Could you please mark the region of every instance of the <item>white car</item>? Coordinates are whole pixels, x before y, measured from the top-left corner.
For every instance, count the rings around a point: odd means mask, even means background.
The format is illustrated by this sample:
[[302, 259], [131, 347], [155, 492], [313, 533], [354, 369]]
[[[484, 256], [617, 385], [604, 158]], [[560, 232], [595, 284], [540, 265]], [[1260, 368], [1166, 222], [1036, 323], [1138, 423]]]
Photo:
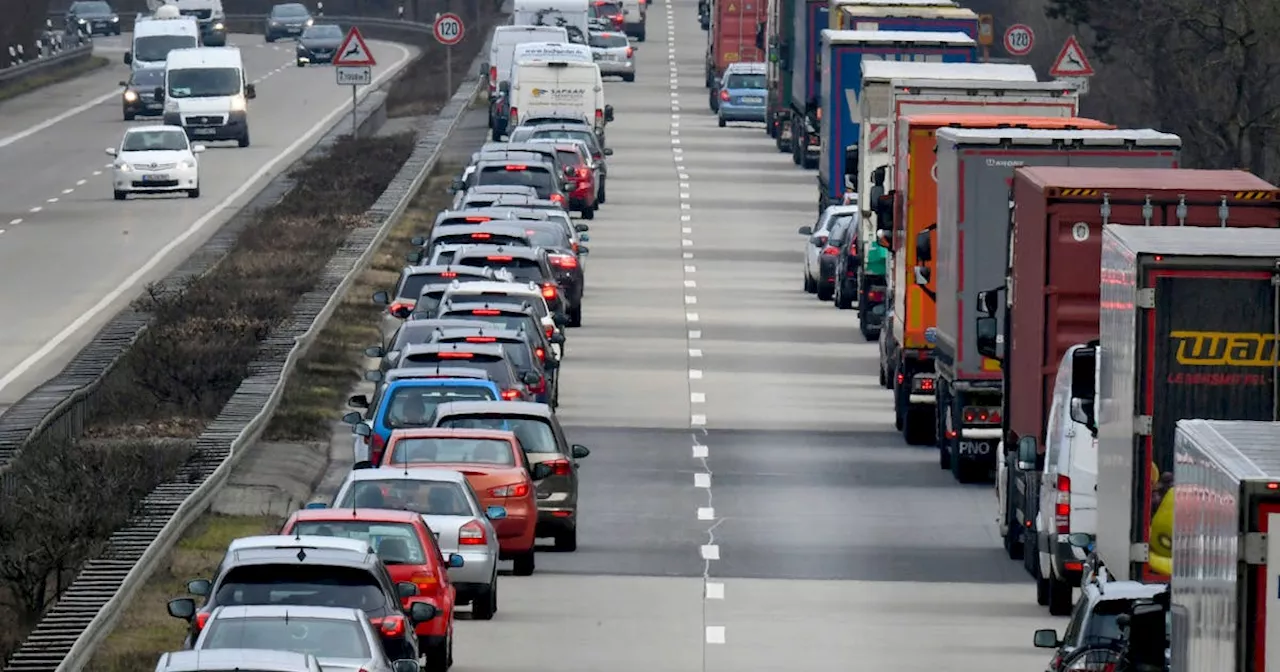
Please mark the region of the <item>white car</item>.
[[126, 131], [118, 148], [107, 148], [105, 153], [116, 158], [112, 167], [112, 182], [114, 199], [125, 200], [129, 194], [185, 192], [191, 198], [199, 197], [200, 189], [198, 161], [195, 155], [205, 151], [205, 145], [191, 145], [184, 130], [179, 126], [154, 125], [134, 127]]
[[603, 32], [591, 31], [589, 35], [589, 43], [595, 63], [600, 67], [601, 76], [619, 76], [625, 81], [631, 82], [635, 81], [635, 67], [634, 58], [635, 48], [630, 43], [625, 33], [621, 32]]
[[820, 301], [830, 301], [834, 293], [834, 277], [835, 263], [845, 236], [858, 234], [858, 209], [856, 205], [848, 206], [828, 206], [819, 217], [815, 225], [799, 227], [798, 233], [808, 237], [804, 252], [804, 290], [809, 293], [816, 293]]

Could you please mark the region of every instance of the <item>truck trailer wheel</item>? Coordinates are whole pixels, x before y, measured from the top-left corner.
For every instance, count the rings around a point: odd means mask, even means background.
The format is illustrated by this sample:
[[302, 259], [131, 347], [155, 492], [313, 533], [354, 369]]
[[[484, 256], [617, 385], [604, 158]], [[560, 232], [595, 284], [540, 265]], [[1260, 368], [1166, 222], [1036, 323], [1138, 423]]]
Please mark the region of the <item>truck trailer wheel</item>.
[[[1024, 546], [1022, 540], [1021, 522], [1015, 520], [1013, 515], [1014, 509], [1012, 497], [1014, 491], [1011, 482], [1012, 469], [1006, 464], [1004, 487], [1005, 491], [1005, 505], [1003, 513], [1005, 528], [1002, 541], [1008, 556], [1011, 560], [1019, 560], [1023, 559]], [[1006, 453], [1003, 459], [1007, 461], [1013, 459], [1013, 453]]]
[[1060, 616], [1066, 616], [1071, 614], [1073, 605], [1073, 588], [1071, 584], [1056, 577], [1052, 575], [1047, 581], [1048, 585], [1048, 608], [1051, 615]]
[[807, 150], [802, 151], [803, 158], [801, 164], [804, 169], [816, 169], [818, 166], [818, 158], [810, 156]]
[[794, 165], [800, 165], [802, 161], [803, 157], [804, 148], [807, 144], [805, 133], [800, 129], [796, 125], [793, 120], [792, 127], [791, 143], [790, 145], [792, 158]]
[[935, 424], [936, 420], [930, 404], [907, 404], [904, 415], [903, 435], [907, 443], [914, 446], [936, 444]]

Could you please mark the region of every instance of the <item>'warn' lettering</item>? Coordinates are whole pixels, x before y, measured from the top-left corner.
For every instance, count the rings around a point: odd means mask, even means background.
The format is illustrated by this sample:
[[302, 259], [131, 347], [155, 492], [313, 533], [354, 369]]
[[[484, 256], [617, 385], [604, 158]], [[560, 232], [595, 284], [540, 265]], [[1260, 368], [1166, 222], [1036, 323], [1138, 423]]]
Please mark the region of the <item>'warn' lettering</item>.
[[1185, 366], [1271, 367], [1277, 364], [1277, 337], [1272, 334], [1198, 331], [1173, 331], [1170, 335], [1176, 343], [1176, 362]]

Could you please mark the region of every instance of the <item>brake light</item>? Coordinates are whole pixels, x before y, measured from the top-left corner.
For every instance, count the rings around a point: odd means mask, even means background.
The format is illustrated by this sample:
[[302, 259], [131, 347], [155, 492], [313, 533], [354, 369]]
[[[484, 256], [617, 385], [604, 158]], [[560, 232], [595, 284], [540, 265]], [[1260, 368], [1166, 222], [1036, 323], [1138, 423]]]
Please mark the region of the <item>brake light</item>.
[[1002, 419], [1001, 413], [999, 407], [965, 407], [962, 412], [963, 416], [963, 420], [965, 424], [974, 424], [991, 425], [1000, 424]]
[[459, 528], [458, 537], [458, 541], [459, 545], [475, 546], [480, 545], [486, 545], [487, 542], [485, 528], [478, 522], [473, 520], [465, 524]]
[[513, 389], [502, 390], [500, 397], [504, 400], [509, 401], [513, 401], [518, 399], [520, 395], [520, 391]]
[[561, 459], [560, 459], [545, 463], [552, 469], [552, 475], [557, 476], [570, 476], [572, 473], [572, 464], [567, 460]]
[[210, 616], [210, 612], [201, 612], [196, 614], [195, 624], [196, 630], [202, 630], [206, 626]]
[[541, 361], [545, 362], [546, 359], [545, 354], [545, 349], [539, 347], [535, 349], [535, 354], [539, 359]]
[[571, 255], [549, 255], [549, 260], [552, 265], [564, 269], [573, 269], [578, 267], [578, 259]]
[[403, 310], [407, 310], [411, 311], [416, 305], [412, 303], [400, 302], [394, 302], [388, 308], [388, 312], [394, 315], [394, 314]]
[[484, 316], [496, 316], [501, 314], [499, 310], [487, 309], [476, 309], [471, 311], [473, 315]]
[[439, 583], [437, 578], [431, 571], [420, 571], [413, 574], [410, 578], [411, 582], [418, 586], [420, 594], [423, 594], [434, 588]]
[[913, 377], [912, 382], [912, 393], [932, 393], [935, 389], [935, 380], [930, 377], [921, 377], [917, 378]]
[[565, 200], [562, 194], [555, 193], [550, 196], [549, 200], [558, 204], [564, 205]]
[[545, 328], [545, 333], [547, 337], [548, 338], [549, 338], [553, 335], [554, 331], [554, 327], [549, 326]]
[[1056, 485], [1055, 524], [1058, 534], [1070, 534], [1070, 502], [1071, 496], [1070, 492], [1071, 486], [1070, 478], [1063, 475], [1058, 475]]
[[518, 111], [516, 107], [511, 107], [509, 114], [509, 125], [512, 126], [518, 125], [517, 121], [518, 117]]
[[523, 171], [527, 169], [527, 165], [511, 164], [513, 165], [507, 165], [506, 168], [507, 171]]
[[626, 52], [627, 58], [632, 58], [634, 54], [634, 48], [632, 47], [628, 47]]
[[496, 88], [498, 74], [498, 70], [495, 65], [490, 67], [489, 74], [489, 81], [491, 92]]
[[404, 617], [399, 615], [395, 615], [382, 618], [379, 627], [380, 634], [384, 637], [395, 637], [404, 636], [406, 625]]
[[464, 352], [442, 352], [438, 354], [439, 358], [444, 359], [470, 359], [474, 357], [474, 353]]
[[489, 239], [493, 236], [491, 234], [482, 232], [480, 233], [473, 233], [469, 235], [473, 239]]
[[547, 283], [542, 285], [541, 292], [542, 296], [546, 299], [554, 299], [557, 295], [557, 288], [553, 284]]
[[578, 177], [583, 179], [590, 178], [590, 172], [588, 168], [584, 166], [579, 166], [576, 171]]
[[828, 246], [823, 250], [822, 254], [825, 256], [837, 256], [839, 253], [839, 249], [833, 246]]
[[604, 114], [603, 113], [603, 109], [596, 108], [595, 112], [595, 116], [597, 120], [603, 119]]
[[520, 483], [489, 489], [489, 495], [495, 497], [524, 497], [528, 495], [530, 491], [528, 483]]
[[370, 452], [371, 462], [375, 465], [380, 464], [383, 453], [386, 447], [386, 438], [380, 434], [375, 433], [370, 438]]
[[497, 341], [496, 337], [474, 336], [466, 337], [466, 342], [475, 343], [493, 343]]
[[722, 90], [720, 93], [720, 97], [722, 101], [726, 101], [726, 102], [730, 100], [730, 95], [727, 90]]
[[867, 291], [867, 297], [869, 301], [884, 301], [884, 296], [883, 292], [879, 291]]
[[512, 261], [514, 257], [507, 255], [491, 255], [486, 257], [486, 261]]
[[546, 378], [542, 376], [536, 384], [528, 386], [528, 391], [533, 394], [542, 394], [546, 392]]
[[472, 222], [476, 223], [492, 221], [492, 217], [476, 216], [470, 216], [464, 218], [464, 222]]

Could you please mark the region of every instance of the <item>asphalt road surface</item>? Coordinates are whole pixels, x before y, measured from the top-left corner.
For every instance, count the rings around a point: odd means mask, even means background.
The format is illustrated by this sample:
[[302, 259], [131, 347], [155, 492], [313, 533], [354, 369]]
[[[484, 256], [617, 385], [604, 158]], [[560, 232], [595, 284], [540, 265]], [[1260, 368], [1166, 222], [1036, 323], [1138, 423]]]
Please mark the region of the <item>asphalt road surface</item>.
[[703, 83], [705, 35], [698, 27], [694, 0], [676, 0], [673, 15], [661, 0], [649, 7], [648, 41], [637, 45], [638, 77], [636, 83], [606, 82], [606, 98], [615, 108], [608, 201], [592, 225], [584, 327], [570, 331], [559, 411], [573, 441], [593, 449], [582, 465], [579, 549], [572, 554], [540, 553], [536, 575], [500, 579], [500, 612], [491, 623], [458, 623], [455, 672], [780, 672], [786, 670], [892, 670], [896, 672], [1025, 672], [1044, 669], [1050, 653], [1030, 647], [1034, 628], [1064, 626], [1035, 603], [1033, 586], [1019, 564], [1007, 560], [995, 534], [992, 486], [961, 487], [938, 468], [934, 450], [908, 447], [892, 429], [890, 393], [877, 387], [876, 347], [859, 336], [854, 311], [841, 311], [802, 292], [800, 227], [815, 220], [815, 177], [776, 151], [758, 123], [717, 128]]
[[[5, 102], [0, 121], [0, 288], [0, 398], [1, 409], [56, 373], [114, 313], [185, 258], [268, 181], [313, 144], [350, 107], [350, 88], [337, 86], [332, 67], [296, 68], [292, 42], [268, 45], [258, 35], [233, 35], [228, 43], [241, 48], [248, 76], [257, 86], [258, 97], [249, 103], [252, 146], [241, 149], [230, 143], [213, 143], [201, 159], [201, 197], [150, 196], [118, 203], [112, 199], [107, 147], [118, 146], [122, 132], [131, 124], [159, 123], [158, 117], [123, 122], [118, 84], [129, 72], [120, 61], [131, 36], [100, 39], [94, 48], [117, 63], [83, 77]], [[380, 82], [409, 61], [411, 47], [374, 41], [369, 44], [379, 62], [373, 74]]]

